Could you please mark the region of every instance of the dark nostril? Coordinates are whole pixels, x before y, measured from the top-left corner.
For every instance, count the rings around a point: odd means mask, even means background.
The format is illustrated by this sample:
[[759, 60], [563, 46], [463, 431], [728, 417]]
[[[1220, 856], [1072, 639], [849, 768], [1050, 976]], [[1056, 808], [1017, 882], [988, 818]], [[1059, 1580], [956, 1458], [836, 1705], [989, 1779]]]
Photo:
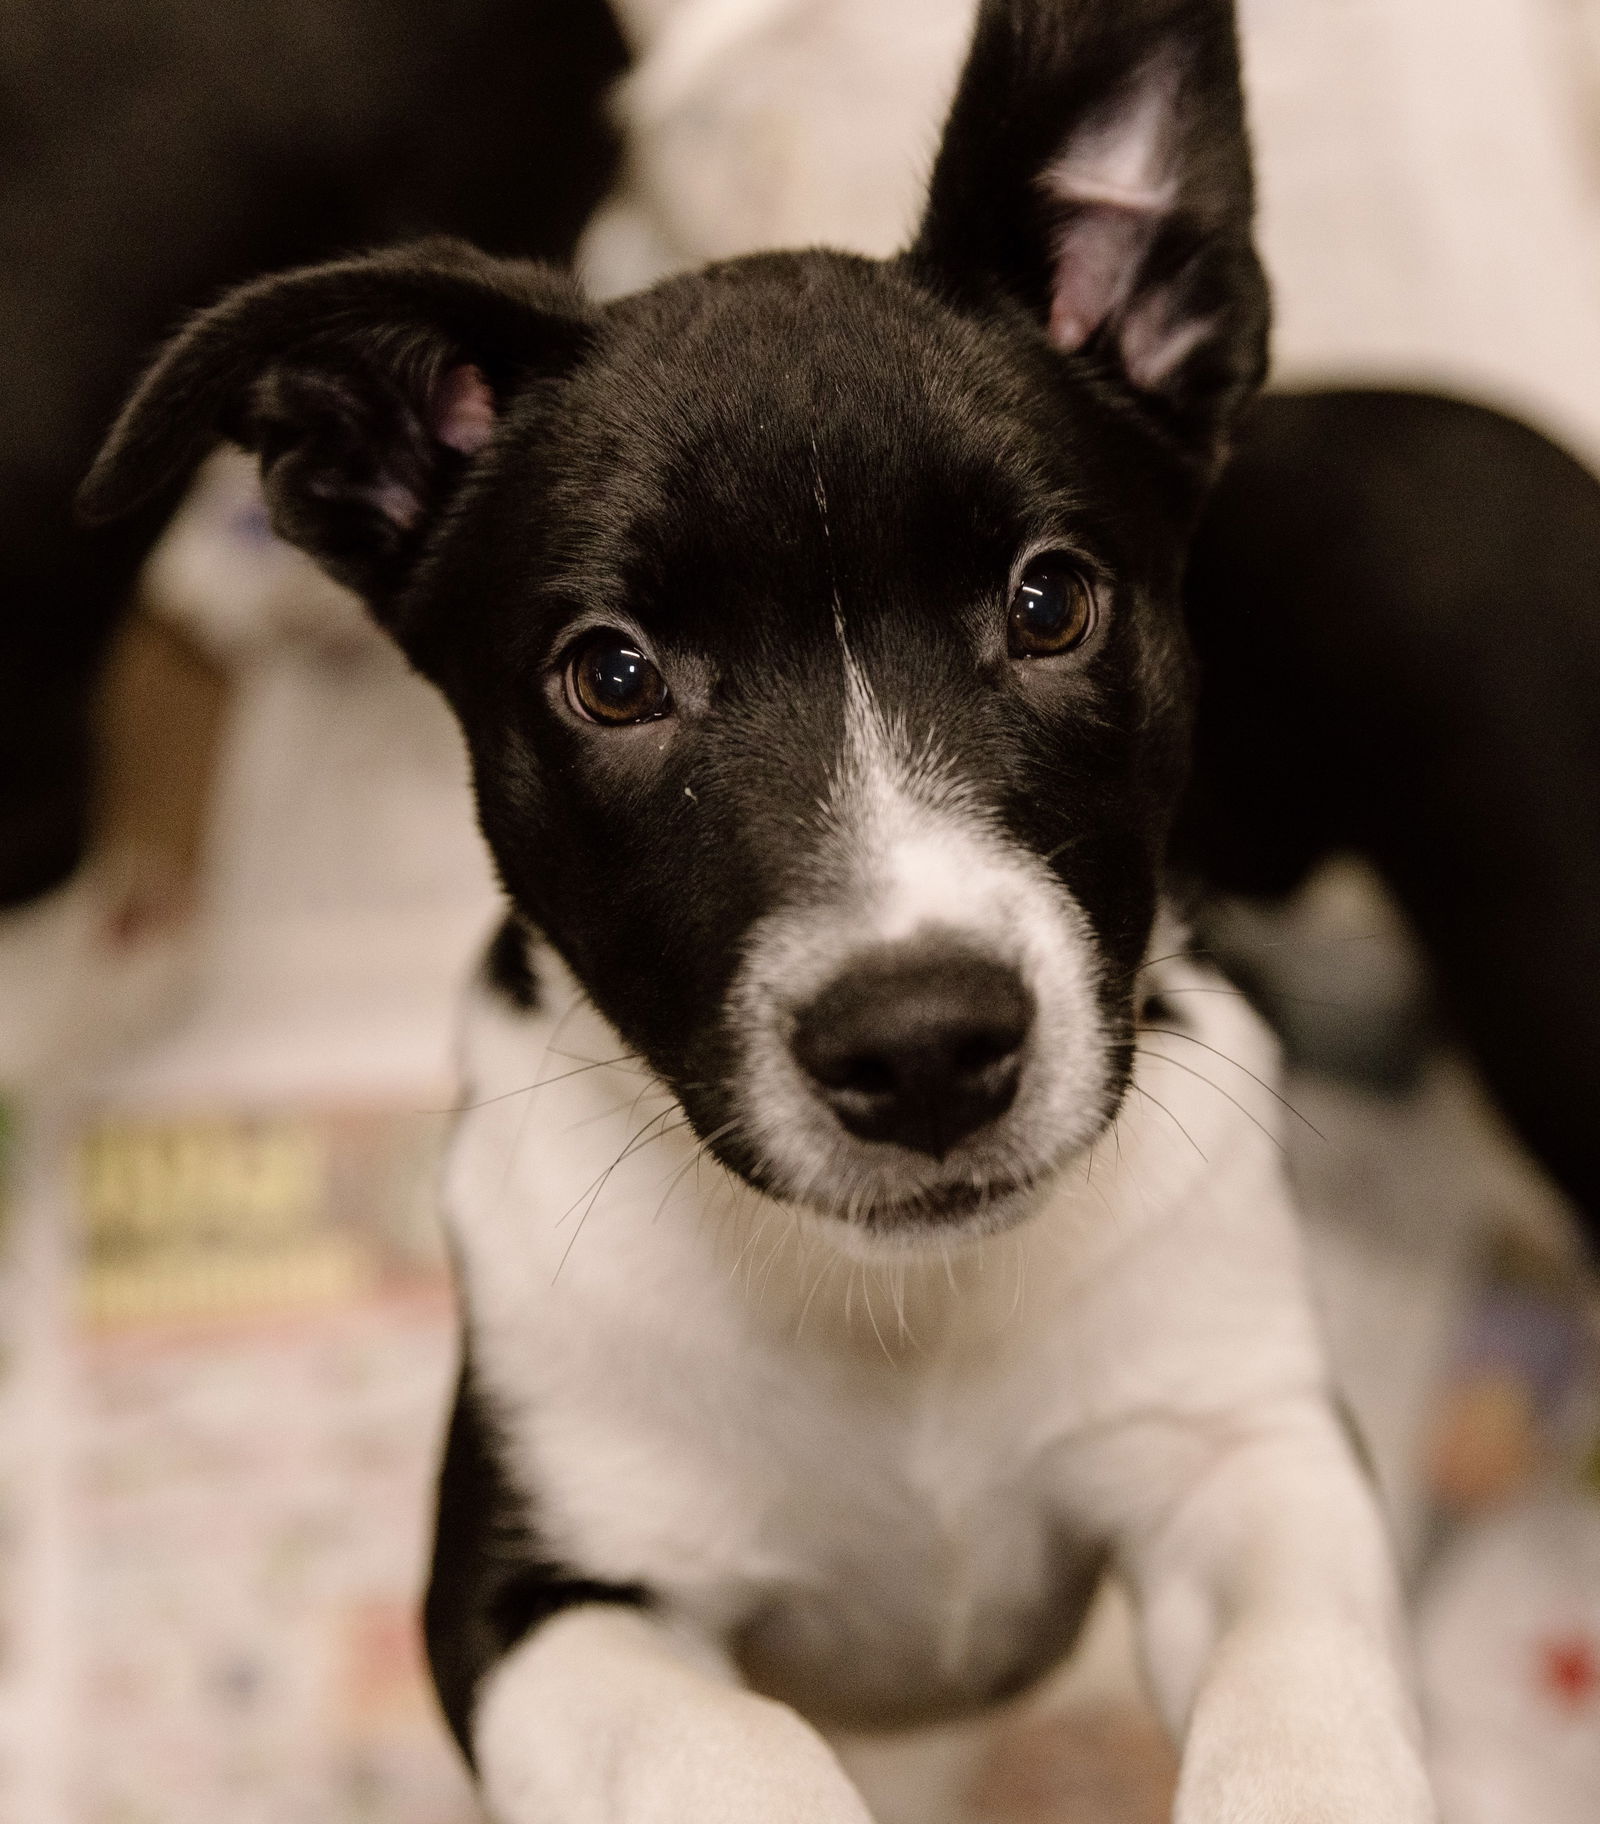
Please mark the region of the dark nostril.
[[868, 1053], [846, 1055], [835, 1063], [824, 1056], [819, 1059], [818, 1066], [812, 1073], [825, 1087], [850, 1091], [865, 1095], [891, 1094], [895, 1086], [895, 1076], [892, 1064], [885, 1058]]
[[833, 980], [799, 1016], [791, 1042], [795, 1056], [843, 1125], [860, 1138], [897, 1143], [941, 1158], [966, 1137], [1004, 1113], [1014, 1100], [1034, 1011], [1032, 997], [1014, 968], [953, 943], [923, 941], [884, 949], [858, 960]]
[[1015, 1056], [1019, 1041], [1010, 1030], [991, 1031], [976, 1034], [959, 1045], [954, 1057], [955, 1068], [961, 1075], [979, 1075], [993, 1065]]

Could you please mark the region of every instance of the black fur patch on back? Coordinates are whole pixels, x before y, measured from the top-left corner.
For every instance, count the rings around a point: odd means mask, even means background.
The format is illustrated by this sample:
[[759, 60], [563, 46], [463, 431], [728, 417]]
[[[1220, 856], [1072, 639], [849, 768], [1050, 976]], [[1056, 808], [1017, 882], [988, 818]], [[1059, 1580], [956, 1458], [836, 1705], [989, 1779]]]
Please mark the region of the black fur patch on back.
[[500, 926], [485, 955], [482, 967], [483, 980], [499, 995], [519, 1011], [531, 1013], [539, 1006], [539, 984], [528, 954], [528, 941], [524, 927], [514, 914], [508, 914]]

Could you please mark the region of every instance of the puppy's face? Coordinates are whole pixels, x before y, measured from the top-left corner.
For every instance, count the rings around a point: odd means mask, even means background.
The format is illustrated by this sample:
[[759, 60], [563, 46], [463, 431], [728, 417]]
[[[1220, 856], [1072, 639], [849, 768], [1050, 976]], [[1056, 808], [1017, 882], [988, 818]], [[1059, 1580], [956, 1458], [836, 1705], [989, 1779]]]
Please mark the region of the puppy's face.
[[[916, 248], [888, 265], [817, 253], [741, 260], [592, 313], [549, 276], [438, 245], [266, 282], [201, 321], [154, 371], [94, 482], [101, 504], [138, 469], [173, 468], [213, 424], [260, 451], [279, 526], [362, 592], [458, 710], [472, 753], [484, 828], [516, 906], [557, 946], [603, 1012], [676, 1091], [698, 1131], [728, 1164], [761, 1187], [886, 1235], [989, 1224], [1111, 1118], [1128, 1075], [1135, 973], [1150, 932], [1168, 816], [1181, 775], [1189, 688], [1175, 600], [1185, 538], [1228, 417], [1259, 373], [1263, 319], [1226, 6], [986, 5]], [[203, 393], [207, 415], [174, 410]]]
[[1172, 603], [1182, 517], [1149, 452], [1033, 335], [962, 318], [901, 268], [815, 254], [750, 262], [675, 283], [607, 312], [586, 362], [507, 430], [507, 452], [439, 552], [421, 619], [473, 747], [485, 827], [515, 900], [561, 950], [605, 1013], [667, 1079], [721, 1155], [763, 1186], [878, 1226], [968, 1215], [1037, 1177], [1103, 1125], [1125, 1080], [1133, 973], [1149, 930], [1162, 839], [1182, 746], [1186, 680]]

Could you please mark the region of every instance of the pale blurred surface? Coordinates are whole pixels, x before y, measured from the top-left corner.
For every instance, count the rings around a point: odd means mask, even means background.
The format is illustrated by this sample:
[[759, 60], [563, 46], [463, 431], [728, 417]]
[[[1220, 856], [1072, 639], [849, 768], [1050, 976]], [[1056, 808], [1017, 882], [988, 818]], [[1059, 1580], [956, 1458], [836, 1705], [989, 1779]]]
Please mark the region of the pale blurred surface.
[[[457, 1824], [471, 1804], [422, 1682], [413, 1618], [429, 1521], [428, 1487], [455, 1347], [443, 1267], [428, 1220], [429, 1158], [452, 1093], [452, 1004], [495, 906], [453, 726], [425, 686], [250, 522], [251, 503], [224, 471], [151, 573], [152, 608], [189, 643], [151, 714], [187, 687], [217, 721], [217, 765], [181, 745], [171, 770], [194, 789], [146, 788], [103, 869], [0, 934], [0, 1063], [34, 1084], [9, 1205], [0, 1401], [0, 1818], [30, 1824], [324, 1823]], [[1517, 1340], [1580, 1324], [1558, 1295], [1519, 1331], [1485, 1237], [1559, 1251], [1559, 1211], [1485, 1116], [1457, 1067], [1442, 1059], [1415, 1096], [1373, 1100], [1320, 1081], [1288, 1089], [1319, 1134], [1289, 1122], [1335, 1349], [1424, 1595], [1424, 1663], [1442, 1740], [1456, 1756], [1448, 1824], [1580, 1824], [1600, 1790], [1600, 1580], [1592, 1573], [1600, 1508], [1574, 1472], [1588, 1433], [1581, 1345], [1559, 1373]], [[1452, 383], [1518, 409], [1600, 459], [1600, 41], [1587, 0], [1244, 0], [1267, 253], [1277, 281], [1279, 373]], [[966, 0], [634, 0], [624, 9], [643, 60], [626, 102], [637, 162], [586, 251], [602, 289], [751, 245], [823, 239], [887, 251], [904, 233], [964, 30]], [[995, 1819], [1138, 1824], [1163, 1816], [1171, 1764], [1135, 1698], [1114, 1613], [1075, 1683], [1067, 1725], [1027, 1723], [985, 1789]], [[1359, 955], [1385, 914], [1336, 882], [1324, 925]]]

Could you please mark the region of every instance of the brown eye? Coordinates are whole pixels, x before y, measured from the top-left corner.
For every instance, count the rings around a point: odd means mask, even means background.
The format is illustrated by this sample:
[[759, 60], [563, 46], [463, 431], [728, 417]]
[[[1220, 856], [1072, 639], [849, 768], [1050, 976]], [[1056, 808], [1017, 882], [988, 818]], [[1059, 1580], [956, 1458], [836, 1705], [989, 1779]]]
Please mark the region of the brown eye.
[[671, 697], [661, 673], [630, 636], [617, 629], [602, 629], [583, 637], [566, 662], [565, 679], [569, 702], [581, 716], [598, 723], [615, 726], [657, 719], [670, 713]]
[[1015, 658], [1038, 658], [1064, 654], [1082, 643], [1095, 626], [1095, 596], [1079, 569], [1069, 560], [1058, 554], [1045, 554], [1028, 562], [1010, 606], [1008, 621], [1009, 651]]

